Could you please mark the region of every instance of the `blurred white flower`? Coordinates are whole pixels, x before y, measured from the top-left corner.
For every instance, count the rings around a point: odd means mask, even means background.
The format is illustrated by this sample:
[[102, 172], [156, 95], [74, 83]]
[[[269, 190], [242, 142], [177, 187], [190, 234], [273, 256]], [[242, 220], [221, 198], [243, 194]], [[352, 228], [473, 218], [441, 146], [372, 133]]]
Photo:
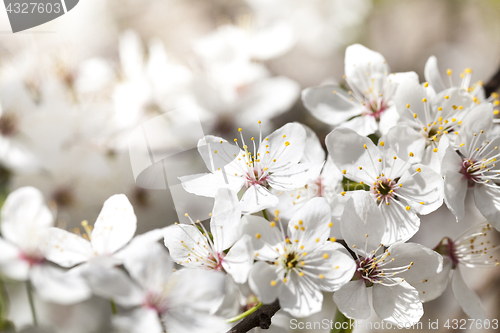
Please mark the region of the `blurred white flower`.
[[221, 319], [210, 314], [219, 306], [222, 301], [224, 289], [224, 274], [219, 272], [200, 270], [199, 269], [174, 271], [174, 263], [162, 246], [154, 242], [143, 242], [140, 246], [136, 246], [133, 251], [128, 254], [124, 261], [124, 265], [130, 275], [130, 279], [123, 271], [109, 267], [100, 267], [92, 272], [93, 283], [102, 287], [101, 295], [111, 299], [127, 308], [135, 308], [112, 319], [118, 332], [140, 333], [144, 332], [159, 333], [164, 331], [163, 324], [168, 331], [173, 333], [208, 332], [218, 332], [225, 331], [227, 324]]
[[329, 205], [324, 198], [314, 198], [307, 202], [294, 216], [288, 224], [287, 232], [282, 228], [280, 222], [270, 222], [260, 217], [248, 215], [244, 217], [244, 233], [251, 235], [257, 263], [252, 267], [249, 278], [249, 286], [261, 302], [265, 304], [274, 302], [278, 298], [282, 309], [295, 317], [303, 317], [321, 311], [323, 300], [322, 290], [330, 292], [337, 290], [351, 279], [355, 269], [355, 264], [351, 257], [344, 252], [344, 247], [338, 243], [333, 242], [327, 239], [331, 225], [331, 213]]
[[[420, 244], [410, 243], [395, 243], [384, 251], [381, 242], [384, 235], [385, 222], [383, 216], [368, 193], [359, 190], [348, 201], [342, 217], [340, 226], [343, 238], [358, 258], [356, 262], [356, 272], [352, 280], [335, 292], [334, 299], [340, 311], [349, 318], [358, 319], [367, 319], [371, 314], [372, 307], [378, 316], [385, 321], [395, 324], [413, 324], [418, 322], [423, 314], [423, 310], [418, 291], [411, 285], [415, 281], [420, 281], [434, 275], [442, 270], [442, 258], [436, 253]], [[370, 299], [369, 292], [373, 295]]]
[[[440, 175], [429, 167], [413, 162], [415, 155], [411, 150], [407, 156], [401, 158], [381, 139], [377, 146], [368, 138], [360, 135], [350, 129], [342, 128], [336, 128], [326, 138], [326, 144], [333, 161], [346, 177], [351, 180], [368, 186], [373, 201], [377, 204], [385, 222], [385, 232], [381, 242], [388, 245], [398, 241], [405, 241], [412, 237], [418, 230], [420, 225], [420, 220], [416, 213], [427, 215], [439, 208], [443, 201], [443, 181]], [[357, 192], [348, 191], [340, 193], [347, 198]]]
[[120, 39], [119, 50], [121, 69], [121, 79], [116, 85], [113, 92], [114, 114], [112, 125], [117, 130], [131, 129], [152, 116], [163, 113], [179, 106], [180, 100], [188, 93], [187, 89], [192, 75], [189, 69], [182, 65], [176, 63], [169, 58], [163, 44], [158, 40], [150, 41], [147, 57], [137, 33], [129, 30], [122, 34]]
[[344, 1], [340, 0], [270, 0], [245, 0], [255, 13], [256, 26], [270, 29], [274, 25], [282, 25], [293, 31], [293, 37], [297, 40], [297, 47], [313, 56], [322, 57], [327, 57], [344, 45], [356, 38], [359, 32], [359, 27], [370, 12], [372, 7], [371, 1], [367, 0]]
[[235, 63], [248, 63], [255, 60], [267, 60], [278, 57], [289, 51], [295, 42], [290, 26], [279, 23], [259, 29], [251, 26], [251, 18], [248, 16], [242, 16], [247, 19], [246, 25], [224, 25], [219, 27], [214, 31], [203, 37], [197, 40], [193, 44], [193, 48], [197, 55], [200, 56], [205, 65], [225, 67]]
[[47, 261], [48, 254], [44, 251], [47, 240], [47, 232], [53, 224], [53, 217], [49, 209], [45, 206], [42, 194], [36, 189], [32, 187], [23, 187], [13, 192], [9, 195], [2, 208], [2, 221], [1, 226], [2, 238], [0, 238], [0, 251], [2, 255], [0, 259], [0, 270], [7, 276], [13, 279], [23, 281], [30, 280], [38, 294], [46, 301], [64, 304], [77, 303], [90, 297], [90, 290], [84, 280], [72, 272], [66, 272], [51, 265]]

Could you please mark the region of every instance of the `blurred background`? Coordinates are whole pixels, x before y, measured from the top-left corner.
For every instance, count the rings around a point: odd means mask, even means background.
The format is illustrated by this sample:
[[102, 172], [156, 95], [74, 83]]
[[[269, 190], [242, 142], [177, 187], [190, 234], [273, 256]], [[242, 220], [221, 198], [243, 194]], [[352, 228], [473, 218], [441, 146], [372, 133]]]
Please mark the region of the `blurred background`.
[[[181, 157], [178, 145], [185, 146], [186, 156], [172, 163], [172, 169], [188, 173], [203, 172], [204, 166], [192, 149], [203, 134], [215, 134], [231, 140], [241, 126], [249, 137], [258, 134], [257, 120], [261, 120], [265, 135], [288, 121], [299, 121], [313, 128], [321, 139], [333, 129], [310, 116], [300, 101], [300, 90], [327, 82], [343, 82], [345, 47], [353, 43], [360, 43], [384, 55], [393, 72], [416, 71], [422, 82], [424, 66], [429, 56], [435, 55], [442, 70], [453, 69], [458, 83], [460, 71], [469, 66], [473, 71], [473, 80], [487, 82], [500, 65], [500, 1], [495, 0], [101, 0], [82, 0], [71, 12], [53, 21], [21, 33], [12, 34], [5, 10], [0, 11], [0, 187], [3, 198], [14, 189], [29, 185], [42, 189], [60, 227], [70, 230], [79, 227], [81, 220], [94, 221], [106, 199], [115, 193], [126, 193], [138, 217], [138, 233], [175, 223], [186, 212], [206, 217], [208, 201], [203, 208], [189, 199], [172, 197], [172, 191], [154, 185], [152, 178], [138, 185], [129, 154], [129, 138], [144, 122], [165, 115], [166, 134], [161, 149]], [[96, 298], [83, 304], [63, 308], [48, 304], [40, 306], [46, 314], [39, 314], [58, 332], [106, 332], [108, 304]], [[491, 319], [499, 317], [500, 275], [493, 269], [466, 271], [466, 280], [480, 295]], [[458, 226], [445, 207], [425, 218], [415, 240], [433, 248], [443, 236], [456, 237], [466, 226]], [[31, 321], [24, 292], [12, 282], [5, 286], [10, 302], [1, 309], [20, 327]], [[424, 325], [431, 319], [465, 318], [449, 289], [441, 298], [427, 304]], [[200, 128], [190, 129], [179, 125], [179, 111], [199, 119]], [[333, 318], [334, 306], [330, 296], [324, 310], [312, 319]], [[471, 224], [479, 222], [480, 216], [472, 206], [468, 208]], [[169, 188], [178, 187], [175, 170], [167, 176]]]

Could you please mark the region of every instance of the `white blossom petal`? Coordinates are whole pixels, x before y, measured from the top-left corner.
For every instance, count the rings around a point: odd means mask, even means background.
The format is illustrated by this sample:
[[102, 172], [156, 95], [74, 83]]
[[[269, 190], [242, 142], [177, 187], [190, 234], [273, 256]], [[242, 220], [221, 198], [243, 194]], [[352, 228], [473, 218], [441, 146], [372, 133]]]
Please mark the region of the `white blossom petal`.
[[467, 193], [468, 185], [467, 181], [462, 174], [453, 171], [449, 171], [444, 174], [444, 200], [447, 206], [450, 210], [456, 217], [457, 222], [462, 221], [465, 215], [465, 198]]
[[274, 189], [284, 191], [295, 190], [304, 187], [307, 183], [316, 179], [319, 175], [323, 166], [323, 162], [318, 163], [303, 163], [297, 164], [285, 169], [280, 170], [268, 176], [268, 181], [269, 185]]
[[137, 219], [132, 206], [125, 195], [115, 195], [106, 200], [100, 213], [94, 225], [91, 237], [92, 248], [99, 254], [112, 254], [120, 249], [132, 239], [135, 233], [137, 225]]
[[303, 269], [308, 272], [317, 276], [322, 275], [322, 278], [317, 279], [315, 282], [323, 291], [332, 292], [337, 290], [350, 281], [355, 272], [356, 264], [350, 255], [341, 244], [329, 241], [325, 243], [322, 247], [316, 250], [323, 256], [323, 260], [315, 263], [306, 263]]
[[330, 207], [324, 198], [313, 198], [306, 203], [293, 217], [288, 224], [288, 234], [291, 240], [299, 239], [299, 244], [303, 245], [307, 251], [315, 250], [315, 249], [324, 244], [329, 234], [331, 215]]
[[347, 244], [355, 251], [365, 256], [370, 255], [371, 251], [375, 250], [380, 246], [385, 229], [386, 224], [379, 209], [370, 194], [364, 191], [355, 191], [351, 196], [346, 205], [340, 221], [340, 227], [342, 235]]
[[30, 278], [39, 296], [46, 301], [61, 304], [72, 304], [81, 302], [91, 297], [92, 292], [85, 280], [74, 271], [64, 271], [58, 268], [47, 265], [35, 265], [30, 272]]
[[[411, 167], [408, 171], [414, 176], [411, 176], [407, 171], [406, 175], [403, 175], [398, 183], [403, 186], [397, 190], [397, 193], [403, 195], [405, 201], [415, 209], [419, 214], [426, 215], [438, 209], [443, 204], [443, 188], [444, 186], [442, 177], [428, 166], [416, 164]], [[419, 173], [414, 171], [420, 169]]]
[[358, 105], [353, 102], [349, 102], [351, 96], [345, 92], [342, 88], [335, 85], [325, 85], [321, 86], [308, 88], [302, 91], [302, 100], [304, 105], [311, 113], [314, 117], [323, 122], [330, 125], [338, 125], [362, 113], [361, 104]]
[[498, 230], [500, 230], [500, 190], [499, 186], [493, 187], [481, 184], [476, 184], [474, 190], [474, 199], [477, 207], [483, 216]]
[[227, 255], [223, 258], [222, 265], [224, 269], [228, 274], [232, 276], [235, 282], [241, 284], [246, 282], [251, 268], [253, 264], [254, 258], [254, 254], [252, 246], [251, 239], [249, 235], [244, 235], [243, 238], [238, 241], [232, 246]]
[[412, 211], [407, 211], [405, 207], [394, 202], [389, 205], [380, 205], [380, 209], [386, 224], [385, 225], [385, 232], [381, 243], [388, 245], [400, 241], [406, 241], [416, 234], [420, 226], [420, 218]]
[[227, 188], [220, 188], [217, 192], [210, 222], [210, 229], [213, 236], [215, 250], [220, 253], [230, 247], [240, 238], [241, 230], [241, 226], [240, 222], [241, 216], [241, 211], [239, 202], [235, 192]]
[[175, 262], [183, 265], [197, 267], [203, 264], [203, 262], [199, 262], [195, 259], [206, 258], [211, 254], [209, 251], [210, 246], [207, 239], [203, 236], [197, 228], [191, 225], [178, 224], [167, 227], [164, 237], [164, 241], [165, 245], [169, 250], [170, 255]]
[[361, 91], [365, 91], [370, 85], [371, 77], [386, 77], [389, 73], [389, 68], [383, 56], [379, 53], [371, 50], [359, 44], [354, 44], [346, 47], [345, 58], [345, 67], [344, 71], [346, 76], [352, 84], [354, 84]]
[[480, 320], [485, 320], [487, 317], [482, 307], [480, 299], [474, 291], [468, 287], [463, 278], [459, 266], [453, 275], [452, 280], [452, 289], [456, 299], [464, 311], [470, 318]]
[[[306, 139], [306, 132], [303, 126], [298, 123], [288, 123], [272, 133], [265, 139], [261, 143], [259, 147], [259, 152], [262, 160], [268, 162], [270, 172], [275, 172], [284, 167], [288, 167], [299, 162], [302, 158], [305, 147]], [[274, 160], [275, 158], [277, 162], [270, 162]], [[266, 154], [266, 150], [271, 153]], [[270, 147], [265, 148], [266, 144]], [[286, 142], [290, 143], [287, 146]]]
[[288, 110], [289, 110], [299, 95], [300, 91], [300, 87], [298, 83], [286, 77], [280, 76], [265, 78], [259, 80], [257, 84], [250, 85], [246, 91], [241, 107], [241, 111], [249, 121], [257, 121], [260, 119], [269, 119], [275, 117]]
[[[371, 162], [377, 160], [382, 157], [380, 151], [369, 138], [360, 135], [350, 129], [338, 128], [327, 135], [325, 140], [328, 151], [333, 161], [340, 170], [346, 170], [345, 176], [354, 181], [362, 181], [368, 184], [372, 183], [380, 173], [380, 167]], [[362, 170], [358, 169], [362, 166]], [[366, 145], [366, 150], [363, 146]]]
[[334, 293], [333, 298], [339, 310], [347, 317], [353, 319], [367, 319], [371, 314], [371, 306], [368, 291], [365, 285], [365, 281], [362, 278], [361, 280], [351, 281], [349, 282]]
[[446, 289], [453, 273], [452, 267], [452, 263], [448, 256], [443, 257], [443, 269], [439, 273], [430, 276], [426, 278], [419, 281], [409, 276], [407, 279], [410, 284], [419, 292], [420, 300], [423, 302], [431, 301], [441, 296]]
[[302, 318], [318, 312], [322, 310], [323, 294], [319, 289], [313, 288], [309, 285], [303, 282], [301, 277], [295, 274], [292, 274], [286, 284], [283, 284], [279, 287], [278, 296], [281, 308], [286, 312], [295, 317]]
[[223, 301], [224, 296], [226, 275], [219, 271], [199, 269], [181, 269], [172, 273], [169, 282], [169, 308], [172, 309], [180, 308], [194, 310], [201, 314], [204, 312], [212, 314], [215, 313]]
[[174, 268], [174, 263], [163, 246], [155, 242], [149, 243], [144, 242], [141, 246], [134, 246], [134, 252], [130, 252], [124, 261], [124, 265], [131, 277], [144, 289], [150, 291], [154, 291], [161, 294]]
[[314, 131], [310, 127], [303, 125], [303, 126], [306, 131], [306, 146], [303, 157], [302, 162], [322, 163], [325, 161], [326, 155], [325, 150], [324, 150], [318, 137]]
[[124, 271], [114, 267], [107, 267], [97, 264], [86, 264], [80, 271], [83, 277], [86, 279], [94, 294], [105, 298], [114, 300], [118, 304], [128, 307], [141, 305], [144, 300], [145, 296], [143, 291], [128, 277]]
[[262, 186], [258, 185], [251, 185], [245, 192], [243, 196], [240, 201], [240, 208], [244, 214], [249, 214], [257, 212], [265, 209], [270, 208], [277, 206], [279, 202], [279, 198], [270, 192], [269, 190]]
[[80, 236], [59, 228], [50, 228], [46, 233], [46, 241], [42, 248], [44, 254], [47, 259], [63, 267], [71, 267], [87, 261], [95, 255], [90, 242]]
[[255, 263], [251, 269], [248, 281], [251, 290], [255, 293], [257, 297], [262, 303], [267, 304], [274, 302], [278, 296], [279, 289], [282, 282], [278, 278], [278, 276], [274, 267], [264, 262], [260, 261]]
[[426, 63], [424, 71], [426, 81], [428, 81], [430, 85], [434, 88], [437, 94], [438, 93], [446, 89], [441, 77], [437, 63], [437, 58], [434, 56], [430, 56]]
[[243, 229], [243, 233], [249, 235], [251, 238], [253, 250], [257, 253], [260, 259], [272, 261], [277, 257], [277, 253], [274, 248], [277, 245], [283, 241], [281, 234], [277, 226], [272, 227], [269, 221], [261, 217], [251, 215], [247, 215], [242, 218]]
[[45, 205], [42, 193], [37, 189], [33, 187], [22, 187], [10, 193], [4, 203], [1, 211], [2, 221], [0, 225], [3, 237], [12, 243], [17, 245], [23, 249], [36, 249], [40, 243], [41, 232], [53, 225], [53, 217], [47, 206]]
[[349, 129], [354, 131], [358, 134], [362, 136], [367, 136], [373, 133], [377, 132], [378, 128], [379, 128], [378, 124], [376, 120], [373, 116], [369, 115], [361, 115], [343, 123], [338, 126], [338, 128], [344, 128]]
[[0, 239], [0, 253], [3, 253], [0, 257], [0, 269], [1, 273], [13, 279], [23, 281], [28, 279], [28, 276], [30, 267], [29, 263], [21, 258], [21, 251], [17, 247], [1, 238]]
[[218, 189], [224, 186], [229, 186], [229, 188], [235, 191], [239, 191], [244, 184], [244, 179], [232, 176], [226, 172], [226, 179], [222, 171], [218, 171], [213, 173], [209, 173], [197, 174], [180, 177], [178, 179], [182, 182], [182, 186], [187, 192], [206, 197], [215, 197]]
[[117, 331], [119, 333], [142, 333], [146, 332], [151, 333], [163, 333], [163, 328], [159, 320], [158, 314], [154, 309], [143, 307], [136, 309], [126, 315], [120, 315], [112, 317], [113, 326]]
[[416, 243], [396, 243], [389, 247], [388, 251], [390, 254], [386, 259], [387, 263], [384, 267], [384, 269], [403, 267], [406, 265], [410, 268], [406, 271], [398, 274], [398, 277], [405, 278], [411, 285], [413, 281], [418, 282], [440, 273], [443, 267], [443, 261], [442, 256], [430, 249]]
[[419, 321], [423, 314], [423, 306], [419, 299], [418, 291], [405, 281], [404, 281], [394, 286], [386, 286], [379, 284], [373, 285], [373, 307], [378, 316], [385, 321], [395, 324], [414, 324]]
[[[414, 129], [406, 124], [398, 124], [398, 125], [390, 129], [386, 136], [386, 141], [395, 152], [396, 156], [412, 163], [416, 163], [420, 162], [424, 154], [426, 140], [424, 136], [423, 136]], [[410, 153], [413, 153], [413, 157], [410, 157]]]

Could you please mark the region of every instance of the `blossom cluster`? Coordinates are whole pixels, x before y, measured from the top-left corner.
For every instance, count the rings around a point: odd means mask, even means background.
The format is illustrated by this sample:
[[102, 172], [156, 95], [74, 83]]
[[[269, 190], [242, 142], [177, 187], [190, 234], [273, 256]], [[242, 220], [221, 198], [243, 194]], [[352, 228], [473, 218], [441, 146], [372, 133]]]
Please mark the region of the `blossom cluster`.
[[[495, 119], [498, 94], [486, 95], [481, 83], [471, 83], [472, 70], [466, 68], [458, 81], [450, 69], [444, 81], [434, 56], [429, 59], [425, 68], [425, 82], [421, 83], [415, 72], [391, 73], [383, 56], [356, 43], [346, 49], [344, 86], [326, 85], [304, 89], [301, 100], [314, 117], [335, 127], [322, 142], [311, 128], [296, 122], [288, 123], [264, 137], [265, 121], [255, 121], [255, 137], [245, 138], [246, 129], [238, 128], [239, 137], [229, 140], [209, 134], [198, 140], [198, 150], [206, 165], [208, 172], [180, 177], [183, 188], [189, 193], [215, 199], [209, 221], [192, 220], [187, 211], [188, 223], [178, 223], [135, 236], [138, 221], [132, 205], [124, 194], [115, 195], [106, 200], [93, 226], [82, 221], [83, 232], [73, 233], [56, 226], [51, 209], [45, 204], [43, 194], [33, 187], [21, 187], [8, 196], [2, 209], [0, 270], [6, 277], [27, 282], [38, 296], [47, 301], [64, 304], [81, 302], [95, 295], [110, 301], [114, 309], [113, 325], [118, 332], [222, 332], [261, 306], [278, 301], [282, 311], [276, 316], [306, 317], [322, 310], [325, 292], [332, 292], [337, 309], [349, 319], [367, 319], [373, 312], [385, 322], [404, 325], [417, 323], [423, 315], [423, 303], [438, 298], [450, 282], [457, 301], [468, 316], [478, 319], [486, 318], [478, 296], [465, 283], [459, 267], [497, 267], [496, 243], [500, 226], [500, 168], [496, 166], [500, 133]], [[466, 200], [472, 200], [483, 217], [456, 239], [443, 235], [442, 241], [432, 249], [409, 240], [420, 230], [420, 216], [432, 214], [444, 204], [455, 216], [458, 224], [464, 224]], [[116, 91], [131, 96], [127, 89], [136, 85], [144, 88], [145, 71]], [[280, 78], [269, 78], [268, 83], [278, 80], [280, 89], [297, 89], [292, 83]], [[271, 114], [259, 104], [248, 110], [254, 117]], [[126, 34], [128, 48], [135, 37]], [[264, 93], [269, 90], [259, 84], [256, 89]]]
[[[500, 139], [499, 95], [487, 93], [481, 81], [474, 82], [469, 67], [459, 74], [439, 69], [436, 56], [428, 59], [421, 78], [415, 72], [393, 73], [382, 55], [356, 43], [345, 50], [345, 76], [322, 82], [315, 71], [356, 39], [356, 31], [371, 10], [371, 0], [268, 0], [214, 1], [209, 3], [155, 0], [126, 0], [126, 5], [105, 1], [80, 3], [92, 20], [83, 33], [73, 31], [81, 17], [66, 15], [76, 24], [60, 24], [57, 34], [17, 35], [16, 42], [2, 41], [0, 75], [0, 331], [71, 333], [108, 332], [151, 333], [225, 332], [260, 309], [281, 308], [271, 319], [270, 332], [290, 332], [291, 323], [326, 310], [334, 320], [379, 320], [397, 327], [409, 327], [423, 318], [424, 303], [439, 298], [449, 285], [465, 315], [475, 319], [488, 318], [478, 295], [468, 285], [464, 268], [496, 267], [500, 225], [500, 171], [496, 164]], [[440, 212], [452, 213], [462, 234], [441, 228]], [[422, 235], [431, 228], [438, 237], [437, 244], [422, 243]], [[304, 81], [320, 85], [308, 88]]]

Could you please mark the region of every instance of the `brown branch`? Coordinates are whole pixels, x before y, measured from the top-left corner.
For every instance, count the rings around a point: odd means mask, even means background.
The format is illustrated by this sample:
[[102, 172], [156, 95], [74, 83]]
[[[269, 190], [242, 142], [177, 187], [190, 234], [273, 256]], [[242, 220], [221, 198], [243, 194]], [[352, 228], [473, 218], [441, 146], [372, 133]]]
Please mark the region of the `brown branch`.
[[268, 329], [271, 324], [271, 319], [274, 315], [280, 308], [279, 302], [277, 299], [274, 303], [268, 304], [263, 305], [258, 309], [254, 312], [248, 316], [244, 318], [236, 325], [226, 333], [245, 333], [254, 328], [259, 327], [263, 329]]
[[500, 67], [497, 71], [484, 86], [484, 88], [486, 96], [487, 97], [491, 95], [491, 93], [496, 92], [500, 87]]

